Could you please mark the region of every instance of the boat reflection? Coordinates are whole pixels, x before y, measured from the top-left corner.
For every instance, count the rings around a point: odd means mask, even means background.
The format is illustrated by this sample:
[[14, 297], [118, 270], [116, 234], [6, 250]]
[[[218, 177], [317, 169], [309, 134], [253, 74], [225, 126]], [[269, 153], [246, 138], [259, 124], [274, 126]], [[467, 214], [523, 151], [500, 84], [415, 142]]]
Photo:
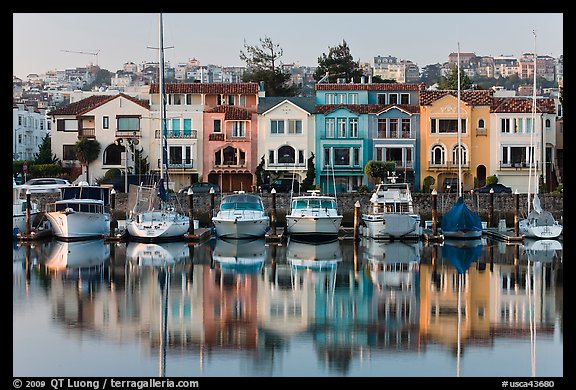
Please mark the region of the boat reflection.
[[563, 246], [561, 242], [557, 240], [547, 239], [533, 239], [525, 238], [523, 243], [521, 246], [522, 252], [528, 261], [548, 263], [559, 257], [558, 253], [563, 250]]
[[291, 239], [288, 244], [287, 255], [287, 263], [291, 266], [297, 268], [303, 268], [321, 271], [324, 270], [331, 270], [336, 269], [338, 263], [342, 261], [342, 252], [339, 239], [328, 242], [316, 243], [298, 241]]
[[65, 271], [79, 269], [87, 269], [100, 266], [110, 257], [110, 246], [102, 239], [96, 240], [74, 241], [67, 241], [53, 240], [47, 256], [44, 261], [44, 265], [49, 269], [55, 271]]
[[126, 249], [126, 259], [132, 263], [139, 266], [146, 266], [157, 267], [177, 263], [185, 262], [189, 257], [189, 251], [187, 243], [183, 241], [178, 241], [174, 242], [155, 243], [137, 242], [128, 242]]
[[266, 247], [264, 238], [252, 239], [231, 239], [217, 238], [213, 252], [213, 260], [219, 262], [222, 270], [226, 270], [233, 271], [237, 273], [255, 273], [261, 270], [264, 264], [265, 259]]

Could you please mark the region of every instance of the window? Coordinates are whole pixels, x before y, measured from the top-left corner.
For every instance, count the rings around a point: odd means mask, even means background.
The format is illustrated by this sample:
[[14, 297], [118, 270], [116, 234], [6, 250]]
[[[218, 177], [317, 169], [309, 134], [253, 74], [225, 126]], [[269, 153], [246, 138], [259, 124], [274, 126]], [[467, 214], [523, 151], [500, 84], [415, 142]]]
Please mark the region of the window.
[[[431, 133], [458, 133], [458, 119], [431, 119]], [[461, 119], [461, 129], [462, 133], [466, 133], [466, 119]]]
[[401, 93], [400, 96], [400, 103], [403, 104], [410, 104], [410, 95], [406, 93]]
[[232, 136], [235, 137], [245, 137], [245, 122], [241, 121], [233, 121], [232, 124]]
[[478, 128], [483, 129], [485, 125], [485, 123], [483, 119], [479, 119], [478, 122]]
[[411, 123], [410, 118], [402, 118], [401, 121], [401, 138], [410, 138], [411, 136]]
[[510, 133], [510, 119], [508, 118], [502, 118], [501, 121], [501, 133]]
[[274, 152], [273, 150], [269, 150], [269, 164], [274, 164], [275, 160], [274, 156]]
[[439, 165], [444, 164], [445, 158], [445, 153], [444, 148], [440, 145], [436, 145], [432, 147], [431, 154], [431, 164]]
[[398, 102], [398, 94], [389, 94], [389, 104], [397, 104]]
[[377, 103], [380, 104], [386, 104], [386, 95], [384, 94], [377, 94]]
[[358, 136], [358, 119], [356, 118], [350, 118], [350, 137], [353, 138], [357, 138]]
[[293, 164], [294, 164], [295, 160], [295, 149], [290, 146], [283, 146], [278, 149], [278, 163]]
[[183, 121], [183, 132], [184, 136], [191, 136], [192, 124], [192, 119], [190, 118], [184, 118]]
[[377, 138], [386, 138], [387, 120], [386, 118], [379, 118], [378, 121], [378, 130]]
[[528, 133], [532, 133], [533, 131], [533, 124], [534, 122], [532, 118], [526, 118], [526, 127], [525, 132]]
[[192, 94], [186, 94], [186, 105], [191, 105], [192, 103]]
[[182, 147], [180, 146], [170, 146], [169, 151], [169, 164], [182, 164]]
[[299, 150], [298, 153], [298, 163], [300, 164], [304, 164], [304, 150]]
[[338, 137], [341, 138], [346, 138], [346, 118], [339, 118], [337, 119], [338, 127]]
[[350, 149], [348, 148], [334, 148], [334, 165], [350, 165]]
[[139, 131], [140, 129], [140, 118], [138, 117], [117, 117], [117, 127], [118, 131]]
[[182, 94], [174, 94], [173, 97], [173, 104], [176, 105], [182, 105]]
[[335, 102], [335, 94], [326, 94], [325, 96], [326, 104], [334, 104]]
[[453, 164], [458, 165], [459, 163], [458, 159], [459, 155], [458, 150], [460, 150], [461, 164], [463, 165], [467, 164], [467, 152], [465, 147], [463, 146], [456, 145], [452, 150], [452, 160]]
[[358, 94], [356, 93], [352, 93], [350, 94], [349, 95], [349, 103], [352, 104], [358, 104]]
[[107, 116], [103, 116], [103, 129], [109, 129], [109, 117]]
[[383, 158], [383, 148], [379, 147], [377, 148], [376, 149], [376, 161], [384, 161]]
[[21, 126], [22, 126], [23, 120], [23, 118], [20, 114], [18, 117], [18, 125]]
[[58, 119], [57, 122], [57, 131], [69, 131], [73, 132], [74, 131], [78, 131], [78, 121], [75, 119], [68, 119], [70, 120], [64, 119]]
[[102, 155], [103, 165], [122, 165], [122, 154], [126, 151], [125, 147], [121, 145], [111, 144], [105, 149]]
[[389, 137], [392, 138], [398, 138], [398, 125], [399, 119], [397, 118], [390, 118], [389, 121]]
[[235, 95], [228, 95], [228, 105], [234, 105], [234, 100], [235, 102], [234, 96]]
[[246, 105], [246, 95], [240, 95], [239, 100], [239, 105], [243, 107], [247, 106]]
[[76, 160], [76, 156], [75, 145], [63, 145], [63, 160]]
[[221, 120], [219, 119], [214, 119], [213, 124], [213, 132], [216, 133], [221, 133]]
[[546, 119], [545, 122], [545, 126], [546, 128], [550, 128], [551, 127], [551, 123], [550, 119]]
[[347, 103], [346, 98], [346, 94], [339, 94], [337, 95], [338, 99], [338, 104], [345, 104]]
[[172, 136], [177, 137], [181, 136], [180, 135], [180, 118], [174, 118], [170, 121], [171, 125], [171, 130]]
[[534, 149], [528, 146], [502, 146], [502, 165], [508, 165], [514, 167], [529, 167], [530, 158], [532, 158], [532, 162], [534, 162], [533, 157], [533, 151]]
[[330, 148], [324, 148], [324, 166], [330, 166]]
[[288, 133], [291, 134], [301, 134], [302, 132], [302, 120], [288, 120]]
[[353, 148], [353, 165], [355, 166], [359, 166], [360, 164], [360, 149], [358, 148]]
[[284, 120], [271, 120], [271, 134], [283, 134], [284, 132]]
[[333, 118], [326, 118], [326, 138], [334, 138], [335, 136], [335, 119]]

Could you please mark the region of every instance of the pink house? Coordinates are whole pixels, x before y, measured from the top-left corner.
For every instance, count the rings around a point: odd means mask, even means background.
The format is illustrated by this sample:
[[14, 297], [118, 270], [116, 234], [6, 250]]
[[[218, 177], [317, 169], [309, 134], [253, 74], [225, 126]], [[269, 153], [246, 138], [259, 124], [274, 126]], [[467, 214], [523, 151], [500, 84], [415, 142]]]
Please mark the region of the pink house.
[[258, 95], [258, 85], [254, 83], [214, 83], [206, 85], [204, 100], [203, 127], [203, 176], [209, 182], [218, 184], [223, 192], [229, 192], [237, 190], [251, 191], [256, 182], [255, 175], [256, 168], [259, 163], [257, 159], [258, 127], [257, 113]]

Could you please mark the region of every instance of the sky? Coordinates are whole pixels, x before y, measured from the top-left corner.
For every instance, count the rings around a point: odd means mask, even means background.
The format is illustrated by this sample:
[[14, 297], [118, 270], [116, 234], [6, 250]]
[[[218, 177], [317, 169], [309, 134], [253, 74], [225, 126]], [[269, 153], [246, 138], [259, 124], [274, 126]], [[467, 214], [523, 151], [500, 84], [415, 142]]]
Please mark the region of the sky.
[[[261, 38], [269, 37], [284, 50], [279, 62], [310, 66], [318, 66], [318, 57], [346, 41], [355, 60], [372, 63], [375, 56], [392, 56], [402, 60], [411, 60], [421, 68], [427, 65], [446, 62], [450, 53], [459, 51], [491, 56], [508, 55], [519, 57], [526, 52], [534, 52], [535, 44], [537, 54], [557, 57], [563, 53], [563, 13], [258, 13], [167, 13], [163, 15], [165, 59], [172, 67], [195, 57], [202, 65], [245, 66], [239, 55], [245, 44], [259, 46]], [[23, 79], [29, 74], [80, 67], [93, 63], [112, 72], [120, 70], [125, 62], [158, 61], [159, 32], [158, 13], [13, 13], [13, 75]]]

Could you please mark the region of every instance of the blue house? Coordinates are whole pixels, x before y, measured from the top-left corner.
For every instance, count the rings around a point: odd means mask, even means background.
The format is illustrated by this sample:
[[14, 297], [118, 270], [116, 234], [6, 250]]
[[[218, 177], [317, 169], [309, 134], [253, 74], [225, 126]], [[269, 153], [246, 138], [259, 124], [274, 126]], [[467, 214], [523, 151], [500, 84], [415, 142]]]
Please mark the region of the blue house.
[[418, 184], [418, 160], [417, 139], [419, 132], [419, 116], [418, 95], [421, 87], [416, 84], [354, 83], [347, 84], [343, 83], [329, 84], [320, 83], [315, 86], [316, 96], [316, 177], [322, 192], [330, 193], [355, 191], [360, 185], [371, 185], [363, 170], [369, 160], [395, 161], [397, 166], [396, 175], [407, 181]]

